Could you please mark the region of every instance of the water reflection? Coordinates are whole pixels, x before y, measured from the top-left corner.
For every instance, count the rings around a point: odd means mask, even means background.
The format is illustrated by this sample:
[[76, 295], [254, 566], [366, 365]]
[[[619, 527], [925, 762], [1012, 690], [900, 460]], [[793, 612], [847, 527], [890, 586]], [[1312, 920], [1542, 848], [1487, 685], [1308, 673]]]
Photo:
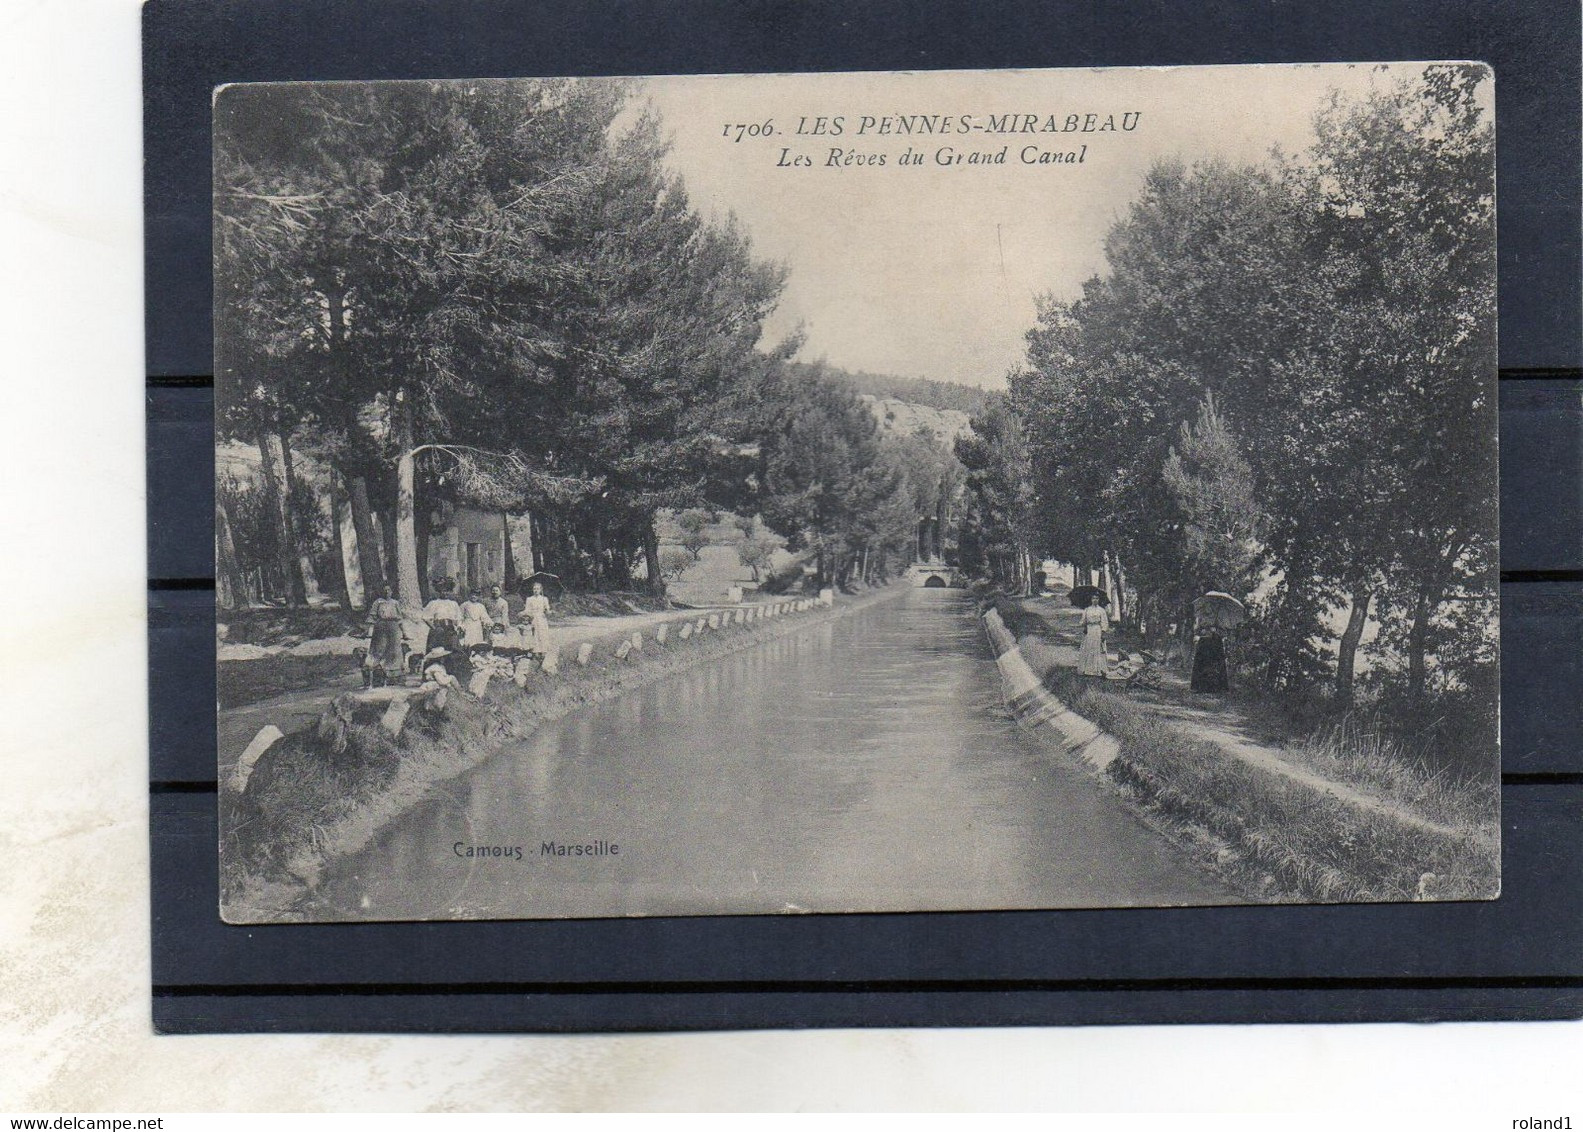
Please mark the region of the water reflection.
[[[919, 589], [841, 620], [824, 624], [660, 682], [543, 729], [459, 779], [335, 870], [324, 888], [327, 915], [354, 918], [597, 916], [760, 912], [969, 909], [1227, 902], [1233, 898], [1178, 860], [1109, 791], [1018, 727], [1002, 706], [997, 671], [966, 598], [960, 591]], [[458, 857], [457, 844], [521, 847], [522, 857]]]

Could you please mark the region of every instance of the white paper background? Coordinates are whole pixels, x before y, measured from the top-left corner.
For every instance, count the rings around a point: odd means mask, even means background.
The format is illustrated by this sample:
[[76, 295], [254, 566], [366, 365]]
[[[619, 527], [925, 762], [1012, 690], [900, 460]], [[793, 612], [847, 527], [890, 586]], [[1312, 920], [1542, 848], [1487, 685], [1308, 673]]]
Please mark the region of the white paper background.
[[285, 1110], [1040, 1109], [1063, 1111], [1373, 1110], [1490, 1112], [1489, 1128], [1510, 1128], [1510, 1117], [1579, 1111], [1583, 1024], [771, 1033], [677, 1036], [465, 1038], [353, 1036], [155, 1038], [149, 1028], [145, 701], [143, 445], [138, 10], [134, 0], [7, 0], [0, 8], [0, 345], [0, 576], [9, 614], [0, 670], [0, 768], [0, 1112]]

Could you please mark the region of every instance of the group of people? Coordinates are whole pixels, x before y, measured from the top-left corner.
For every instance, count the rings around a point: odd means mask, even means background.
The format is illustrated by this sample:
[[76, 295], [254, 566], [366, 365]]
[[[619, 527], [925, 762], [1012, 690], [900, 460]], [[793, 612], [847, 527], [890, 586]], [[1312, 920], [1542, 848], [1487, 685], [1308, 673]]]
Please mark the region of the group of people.
[[433, 581], [434, 596], [424, 607], [418, 620], [410, 619], [388, 585], [370, 607], [370, 644], [363, 668], [365, 687], [397, 682], [405, 670], [409, 649], [443, 665], [451, 676], [466, 677], [475, 655], [501, 649], [547, 657], [550, 652], [549, 602], [541, 582], [535, 582], [516, 619], [500, 585], [491, 586], [487, 599], [476, 588], [460, 603], [453, 597], [454, 583], [444, 577]]
[[[1199, 625], [1196, 630], [1190, 687], [1192, 691], [1207, 694], [1226, 693], [1230, 688], [1224, 640], [1217, 626]], [[1108, 671], [1104, 637], [1109, 630], [1109, 618], [1103, 602], [1092, 598], [1082, 610], [1083, 639], [1079, 649], [1078, 672], [1085, 676], [1104, 677]]]

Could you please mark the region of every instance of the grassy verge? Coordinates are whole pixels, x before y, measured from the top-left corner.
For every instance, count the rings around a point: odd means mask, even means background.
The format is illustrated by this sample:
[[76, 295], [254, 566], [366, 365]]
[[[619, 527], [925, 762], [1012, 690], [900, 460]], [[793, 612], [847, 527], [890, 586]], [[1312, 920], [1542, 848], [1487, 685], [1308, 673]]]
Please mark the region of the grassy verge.
[[1492, 758], [1481, 772], [1455, 772], [1444, 762], [1412, 748], [1394, 735], [1379, 714], [1356, 711], [1320, 725], [1300, 741], [1283, 746], [1282, 755], [1295, 764], [1336, 781], [1347, 783], [1436, 823], [1465, 828], [1488, 828], [1492, 837], [1499, 821], [1499, 767]]
[[[1213, 742], [1189, 736], [1126, 695], [1086, 686], [1081, 677], [1059, 668], [1046, 676], [1046, 684], [1077, 712], [1117, 738], [1122, 749], [1106, 773], [1147, 807], [1169, 820], [1197, 826], [1224, 844], [1243, 864], [1261, 873], [1265, 887], [1285, 890], [1298, 900], [1339, 902], [1493, 898], [1499, 891], [1499, 844], [1496, 824], [1471, 817], [1439, 829], [1448, 813], [1427, 814], [1383, 797], [1379, 808], [1361, 806], [1302, 781], [1234, 757]], [[1339, 754], [1335, 765], [1368, 757], [1366, 751]], [[1408, 782], [1410, 770], [1398, 777]]]
[[1088, 681], [1056, 663], [1049, 624], [1014, 601], [1001, 599], [994, 604], [1019, 641], [1025, 658], [1055, 696], [1118, 740], [1121, 752], [1105, 773], [1133, 796], [1167, 833], [1216, 849], [1216, 865], [1241, 887], [1261, 893], [1261, 898], [1309, 901], [1378, 901], [1428, 899], [1487, 899], [1499, 894], [1498, 780], [1493, 769], [1480, 778], [1452, 774], [1434, 760], [1417, 756], [1375, 719], [1355, 712], [1292, 740], [1275, 739], [1281, 761], [1368, 798], [1365, 806], [1313, 783], [1243, 759], [1160, 716], [1137, 696]]
[[331, 654], [304, 656], [278, 654], [255, 659], [222, 661], [217, 667], [217, 703], [222, 710], [243, 706], [301, 689], [321, 687], [328, 681], [358, 672], [357, 661], [349, 655]]
[[819, 608], [736, 624], [732, 622], [682, 641], [674, 624], [663, 647], [646, 634], [643, 647], [619, 659], [605, 640], [585, 667], [566, 655], [559, 675], [532, 672], [524, 689], [507, 680], [493, 680], [480, 698], [449, 692], [442, 707], [414, 707], [398, 737], [389, 735], [379, 724], [385, 706], [339, 697], [313, 726], [282, 738], [259, 759], [243, 793], [222, 791], [221, 905], [229, 922], [251, 923], [298, 919], [326, 863], [365, 847], [383, 826], [423, 801], [436, 785], [469, 770], [546, 722], [689, 668], [849, 613], [903, 592], [899, 587], [845, 600], [832, 610]]

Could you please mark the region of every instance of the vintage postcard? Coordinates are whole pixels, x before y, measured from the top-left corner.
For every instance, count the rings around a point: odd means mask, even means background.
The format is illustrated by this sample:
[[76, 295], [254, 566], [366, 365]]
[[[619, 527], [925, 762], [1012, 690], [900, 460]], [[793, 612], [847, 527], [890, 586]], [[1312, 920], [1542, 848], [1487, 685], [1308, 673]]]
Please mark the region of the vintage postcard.
[[922, 911], [1491, 899], [1500, 889], [1493, 77], [1480, 63], [1392, 64], [230, 85], [214, 99], [215, 388], [221, 912], [230, 923]]

